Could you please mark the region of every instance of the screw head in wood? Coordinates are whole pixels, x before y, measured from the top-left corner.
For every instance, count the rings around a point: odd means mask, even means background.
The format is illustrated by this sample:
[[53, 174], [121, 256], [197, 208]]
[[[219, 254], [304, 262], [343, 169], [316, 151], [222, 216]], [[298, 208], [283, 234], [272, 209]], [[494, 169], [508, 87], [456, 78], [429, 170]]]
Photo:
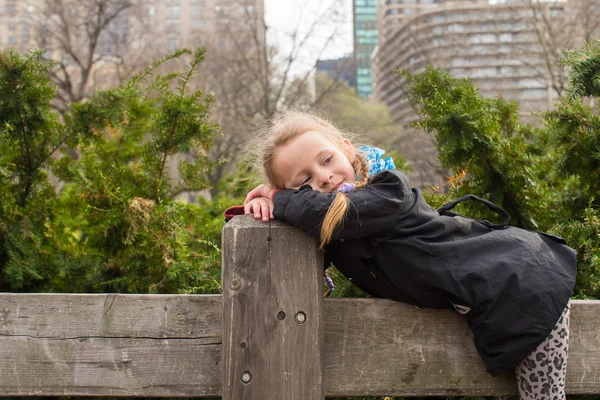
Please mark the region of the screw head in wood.
[[277, 317], [280, 321], [281, 320], [285, 319], [286, 315], [284, 311], [280, 311], [277, 313]]
[[301, 311], [297, 313], [296, 312], [295, 319], [298, 324], [303, 324], [306, 320], [306, 314], [303, 312]]
[[244, 371], [241, 376], [241, 379], [243, 383], [247, 384], [251, 382], [252, 378], [252, 376], [250, 372], [248, 371]]

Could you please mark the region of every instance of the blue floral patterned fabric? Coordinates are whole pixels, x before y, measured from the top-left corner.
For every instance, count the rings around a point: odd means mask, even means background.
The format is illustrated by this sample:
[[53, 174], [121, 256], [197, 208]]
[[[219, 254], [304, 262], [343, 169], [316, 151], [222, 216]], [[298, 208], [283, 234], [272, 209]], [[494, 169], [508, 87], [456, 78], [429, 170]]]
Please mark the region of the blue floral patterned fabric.
[[386, 151], [376, 147], [363, 146], [358, 149], [364, 155], [369, 166], [369, 175], [373, 175], [382, 171], [386, 170], [395, 169], [395, 166], [392, 157], [382, 158]]

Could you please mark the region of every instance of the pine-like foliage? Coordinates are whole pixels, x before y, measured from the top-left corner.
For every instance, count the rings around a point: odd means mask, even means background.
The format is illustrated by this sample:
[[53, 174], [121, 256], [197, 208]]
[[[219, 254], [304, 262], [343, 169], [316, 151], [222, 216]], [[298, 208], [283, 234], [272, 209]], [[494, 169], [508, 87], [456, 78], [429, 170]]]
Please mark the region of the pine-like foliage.
[[4, 279], [0, 280], [0, 290], [9, 290], [15, 287], [28, 288], [34, 282], [43, 280], [42, 271], [53, 256], [46, 245], [45, 231], [48, 223], [55, 194], [46, 172], [57, 150], [68, 138], [68, 134], [48, 103], [54, 98], [55, 90], [49, 79], [49, 70], [53, 65], [42, 60], [42, 53], [38, 51], [23, 57], [11, 50], [0, 54], [0, 139], [0, 265]]
[[575, 206], [577, 211], [582, 211], [592, 199], [596, 206], [600, 204], [600, 194], [598, 182], [600, 181], [600, 117], [589, 103], [596, 104], [600, 101], [600, 40], [593, 45], [587, 45], [582, 50], [568, 52], [563, 62], [568, 65], [572, 72], [570, 78], [572, 86], [568, 95], [559, 99], [554, 109], [544, 114], [545, 119], [557, 149], [557, 169], [564, 176], [570, 176], [577, 179], [577, 202]]
[[571, 220], [561, 223], [555, 228], [557, 233], [565, 237], [578, 251], [578, 279], [575, 293], [581, 297], [593, 295], [600, 298], [600, 118], [597, 107], [591, 106], [600, 102], [600, 41], [596, 41], [580, 50], [567, 52], [564, 62], [571, 70], [571, 89], [569, 94], [558, 101], [554, 109], [544, 114], [553, 145], [556, 149], [557, 160], [555, 165], [558, 172], [568, 183], [560, 195], [569, 207]]
[[600, 70], [599, 66], [600, 52], [600, 40], [593, 43], [586, 44], [582, 50], [576, 51], [567, 51], [563, 63], [567, 65], [571, 70], [570, 79], [571, 86], [570, 91], [573, 97], [583, 98], [584, 97], [591, 97], [600, 98]]
[[[158, 61], [121, 86], [110, 90], [98, 92], [88, 101], [71, 105], [61, 122], [48, 105], [55, 91], [48, 78], [49, 64], [42, 62], [37, 52], [23, 58], [10, 52], [1, 55], [2, 91], [11, 95], [0, 102], [1, 134], [0, 179], [3, 186], [0, 221], [0, 281], [2, 290], [21, 291], [174, 293], [213, 293], [219, 290], [220, 253], [218, 239], [222, 221], [222, 203], [204, 201], [202, 206], [179, 201], [177, 197], [182, 191], [207, 189], [205, 176], [211, 165], [206, 156], [219, 127], [207, 120], [211, 98], [189, 87], [197, 67], [203, 61], [204, 51], [200, 49], [194, 52], [184, 49]], [[165, 64], [184, 57], [190, 59], [185, 71], [162, 76], [157, 72]], [[49, 168], [63, 182], [60, 194], [56, 195], [44, 172]], [[182, 154], [196, 154], [193, 161], [178, 161]], [[172, 178], [174, 169], [179, 169], [179, 181]]]
[[[502, 205], [511, 216], [511, 224], [534, 230], [544, 223], [546, 216], [538, 208], [542, 198], [548, 191], [547, 183], [539, 179], [537, 170], [533, 168], [534, 160], [540, 157], [538, 148], [545, 139], [537, 130], [528, 126], [521, 126], [518, 121], [518, 103], [508, 102], [501, 98], [487, 99], [481, 97], [477, 89], [469, 80], [456, 78], [439, 70], [428, 68], [422, 73], [414, 76], [405, 74], [411, 103], [422, 118], [413, 125], [434, 134], [437, 142], [442, 166], [456, 173], [462, 170], [468, 170], [468, 177], [457, 191], [457, 195], [473, 193]], [[469, 204], [467, 208], [471, 214], [487, 218], [498, 218], [485, 210], [472, 209], [478, 205]]]

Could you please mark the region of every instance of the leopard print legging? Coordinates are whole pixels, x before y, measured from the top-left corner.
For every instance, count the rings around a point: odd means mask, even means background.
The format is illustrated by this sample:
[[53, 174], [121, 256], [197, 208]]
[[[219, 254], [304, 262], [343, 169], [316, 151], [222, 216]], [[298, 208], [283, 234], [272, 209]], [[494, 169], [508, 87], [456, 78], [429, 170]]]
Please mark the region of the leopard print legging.
[[565, 384], [568, 350], [569, 322], [569, 305], [567, 305], [549, 336], [531, 353], [516, 366], [515, 371], [519, 394], [521, 400], [565, 400]]

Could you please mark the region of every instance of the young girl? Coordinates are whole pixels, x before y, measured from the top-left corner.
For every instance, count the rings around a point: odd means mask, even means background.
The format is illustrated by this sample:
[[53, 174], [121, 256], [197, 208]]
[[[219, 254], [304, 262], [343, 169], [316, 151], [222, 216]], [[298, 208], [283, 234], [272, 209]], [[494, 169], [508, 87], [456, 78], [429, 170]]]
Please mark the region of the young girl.
[[[319, 238], [329, 261], [350, 280], [369, 294], [422, 307], [454, 309], [464, 315], [473, 334], [476, 347], [490, 374], [495, 376], [515, 367], [520, 397], [524, 399], [564, 399], [569, 320], [568, 303], [574, 286], [576, 270], [575, 252], [561, 238], [507, 226], [509, 215], [492, 203], [474, 196], [467, 196], [436, 210], [427, 204], [419, 190], [410, 188], [405, 176], [393, 168], [392, 162], [380, 158], [382, 151], [368, 148], [355, 149], [349, 140], [329, 122], [311, 114], [288, 112], [273, 121], [263, 147], [261, 162], [267, 184], [260, 185], [247, 195], [244, 205], [245, 213], [266, 221], [275, 218], [285, 221]], [[448, 211], [459, 202], [467, 200], [480, 201], [504, 217], [504, 224], [494, 224], [457, 215]]]

